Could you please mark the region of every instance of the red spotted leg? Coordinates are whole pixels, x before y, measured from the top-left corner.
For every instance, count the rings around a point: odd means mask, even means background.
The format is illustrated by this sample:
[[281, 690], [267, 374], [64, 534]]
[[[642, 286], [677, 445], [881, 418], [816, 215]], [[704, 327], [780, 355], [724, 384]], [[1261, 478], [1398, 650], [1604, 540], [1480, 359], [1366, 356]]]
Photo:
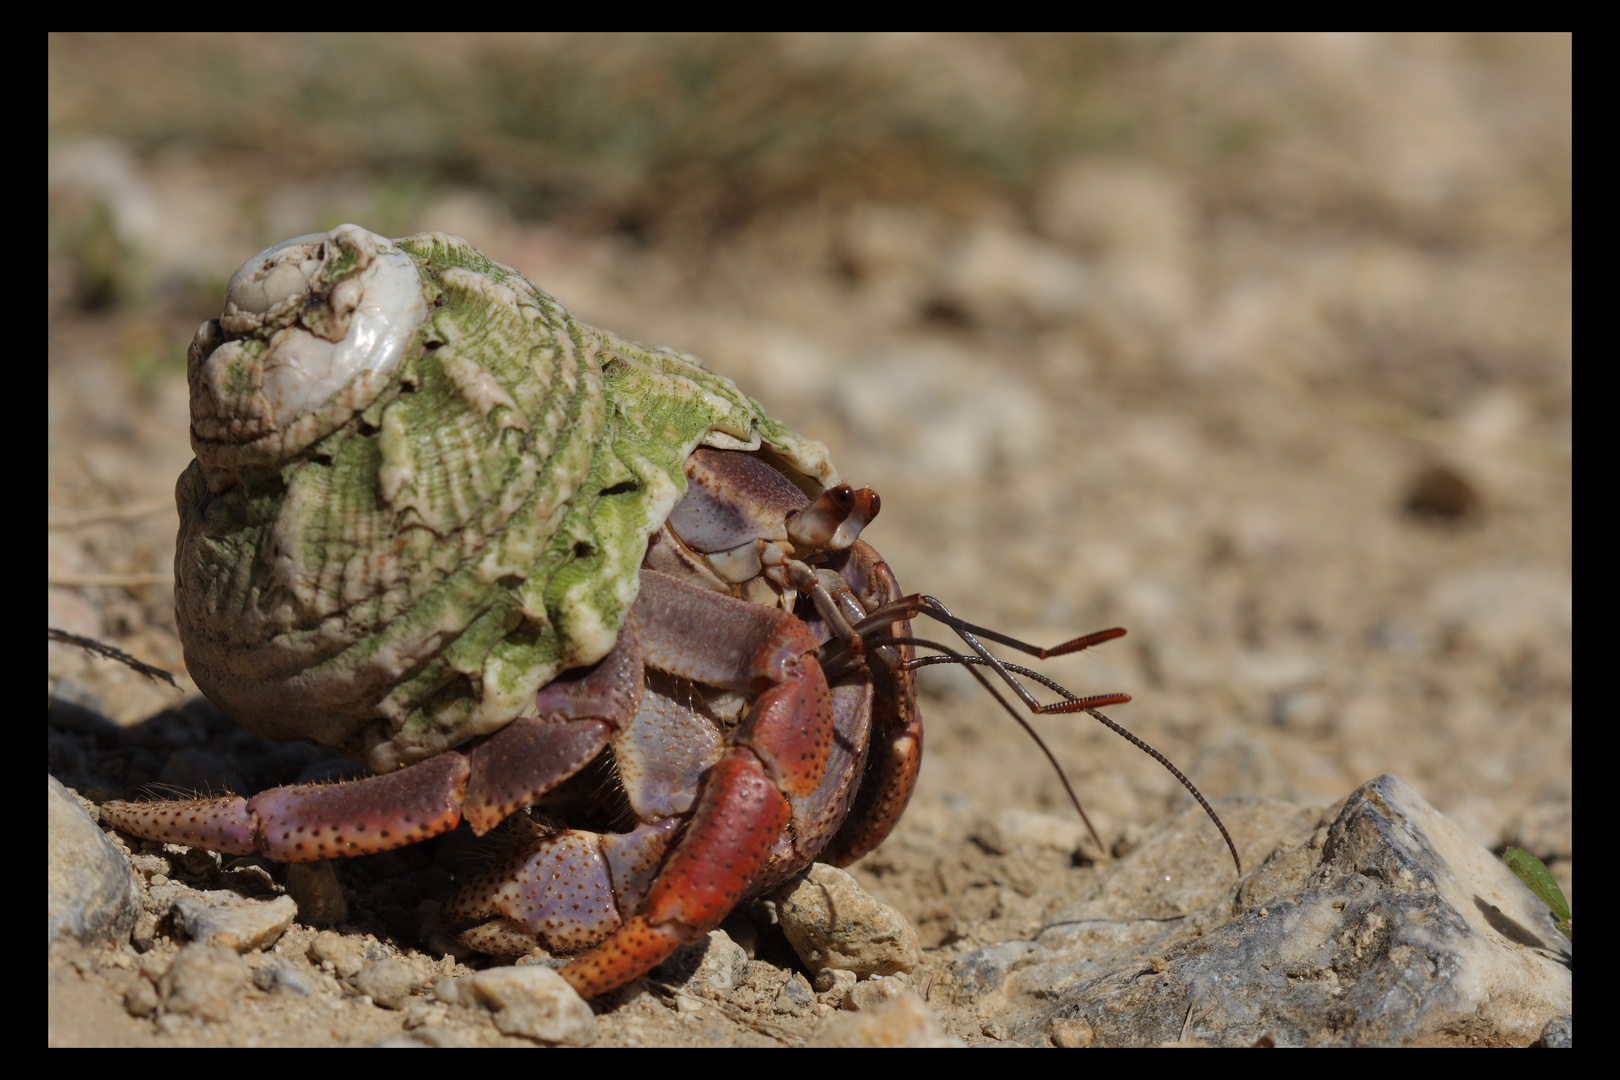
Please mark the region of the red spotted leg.
[[655, 572], [643, 571], [634, 616], [648, 665], [707, 685], [761, 691], [750, 713], [729, 737], [726, 752], [707, 774], [691, 818], [639, 911], [609, 938], [562, 969], [561, 974], [586, 998], [608, 991], [653, 968], [679, 945], [712, 929], [751, 890], [793, 814], [789, 800], [813, 795], [821, 782], [833, 743], [834, 717], [826, 680], [816, 659], [817, 643], [804, 623], [778, 609], [745, 603]]
[[569, 777], [598, 754], [612, 736], [640, 707], [643, 663], [634, 633], [625, 633], [605, 659], [580, 674], [559, 679], [540, 690], [538, 717], [517, 720], [464, 752], [457, 749], [385, 775], [332, 784], [303, 784], [270, 789], [255, 796], [145, 802], [110, 801], [101, 807], [105, 819], [119, 829], [143, 838], [189, 845], [232, 854], [261, 853], [276, 861], [299, 862], [388, 851], [451, 830], [464, 818], [480, 836], [511, 814]]
[[[913, 793], [921, 763], [923, 728], [916, 699], [915, 674], [908, 666], [914, 655], [911, 645], [864, 650], [876, 689], [871, 712], [871, 747], [861, 783], [841, 828], [818, 857], [834, 866], [847, 866], [881, 844], [899, 820]], [[854, 542], [840, 574], [867, 612], [880, 610], [903, 597], [897, 580], [883, 558], [864, 541]], [[872, 626], [868, 632], [901, 641], [912, 637], [908, 621]], [[830, 641], [822, 652], [836, 651], [837, 641]]]

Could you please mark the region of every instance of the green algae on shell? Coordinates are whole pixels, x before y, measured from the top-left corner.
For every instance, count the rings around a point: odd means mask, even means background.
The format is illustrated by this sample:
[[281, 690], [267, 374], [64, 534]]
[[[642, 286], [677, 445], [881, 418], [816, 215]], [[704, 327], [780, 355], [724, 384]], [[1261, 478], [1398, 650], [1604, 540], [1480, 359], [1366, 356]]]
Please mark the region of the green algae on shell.
[[609, 651], [638, 589], [638, 569], [649, 541], [685, 490], [683, 462], [697, 445], [768, 451], [814, 491], [839, 481], [822, 444], [791, 433], [732, 383], [685, 354], [637, 345], [584, 324], [520, 273], [485, 257], [458, 236], [429, 232], [394, 242], [347, 224], [327, 233], [292, 239], [255, 256], [232, 278], [223, 315], [201, 326], [188, 354], [194, 460], [177, 483], [176, 609], [189, 672], [206, 695], [249, 730], [270, 738], [312, 740], [381, 772], [409, 764], [522, 716], [538, 689], [564, 670], [592, 663]]

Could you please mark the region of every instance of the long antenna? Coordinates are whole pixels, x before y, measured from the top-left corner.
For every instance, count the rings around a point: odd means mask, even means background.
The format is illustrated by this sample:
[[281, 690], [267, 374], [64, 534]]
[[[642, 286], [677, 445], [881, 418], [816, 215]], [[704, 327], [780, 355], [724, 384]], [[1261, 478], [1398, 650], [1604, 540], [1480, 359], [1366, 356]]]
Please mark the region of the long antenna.
[[[1053, 680], [1028, 668], [1003, 662], [1005, 669], [1038, 681], [1066, 698], [1062, 708], [1046, 707], [1044, 713], [1083, 711], [1151, 756], [1169, 771], [1197, 801], [1219, 830], [1229, 849], [1238, 872], [1242, 873], [1241, 860], [1230, 834], [1211, 805], [1186, 775], [1165, 756], [1150, 745], [1088, 703], [1099, 703], [1096, 697], [1081, 699]], [[981, 665], [985, 662], [979, 657], [936, 655], [915, 658], [905, 665], [910, 670], [942, 663], [960, 663], [966, 666]]]
[[908, 670], [921, 666], [919, 660], [962, 664], [1001, 705], [1035, 742], [1057, 773], [1068, 796], [1100, 850], [1106, 853], [1107, 847], [1091, 823], [1070, 782], [1056, 757], [1028, 721], [1011, 706], [989, 680], [974, 668], [983, 664], [982, 658], [966, 656], [936, 642], [912, 637], [903, 639], [875, 637], [868, 639], [870, 643], [887, 645], [901, 643], [938, 649], [944, 655], [916, 658], [901, 665]]
[[[1095, 840], [1103, 845], [1055, 756], [1019, 712], [1015, 711], [977, 667], [991, 667], [1030, 710], [1037, 715], [1085, 712], [1160, 762], [1192, 795], [1221, 832], [1240, 876], [1243, 868], [1235, 843], [1218, 815], [1192, 782], [1164, 755], [1097, 710], [1099, 706], [1129, 702], [1129, 694], [1106, 694], [1081, 697], [1033, 670], [1001, 661], [978, 640], [980, 636], [1042, 659], [1071, 654], [1123, 636], [1126, 630], [1114, 628], [1083, 635], [1051, 647], [1037, 646], [955, 617], [936, 597], [915, 593], [879, 607], [851, 628], [852, 641], [830, 640], [823, 648], [822, 665], [829, 678], [864, 662], [867, 645], [920, 646], [936, 649], [941, 655], [914, 658], [902, 664], [906, 671], [944, 662], [962, 664], [1035, 741], [1057, 772], [1070, 799]], [[924, 614], [954, 630], [976, 655], [965, 655], [939, 643], [915, 638], [896, 638], [884, 633], [890, 624], [909, 620]], [[1014, 672], [1036, 681], [1062, 695], [1065, 701], [1044, 705], [1015, 677]]]

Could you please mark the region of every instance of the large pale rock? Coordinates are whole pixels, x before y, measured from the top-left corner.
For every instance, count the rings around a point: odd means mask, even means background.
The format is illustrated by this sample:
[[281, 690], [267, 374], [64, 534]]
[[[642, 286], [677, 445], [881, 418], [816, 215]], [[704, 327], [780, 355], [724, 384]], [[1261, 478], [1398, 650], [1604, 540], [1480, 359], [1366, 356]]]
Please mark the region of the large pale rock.
[[[1362, 786], [1319, 828], [1276, 843], [1235, 889], [1194, 859], [1184, 873], [1168, 855], [1179, 831], [1196, 825], [1196, 807], [1149, 839], [1106, 876], [1098, 895], [1059, 913], [1006, 984], [1045, 1001], [1026, 1021], [1031, 1030], [1050, 1030], [1054, 1020], [1084, 1020], [1098, 1045], [1163, 1043], [1192, 1039], [1224, 1045], [1248, 1045], [1267, 1040], [1280, 1045], [1530, 1045], [1548, 1022], [1572, 1009], [1571, 944], [1558, 935], [1547, 910], [1500, 862], [1397, 777], [1388, 774]], [[1266, 808], [1222, 804], [1241, 840]], [[1154, 873], [1165, 882], [1163, 890], [1121, 888], [1132, 879], [1146, 885]], [[1288, 814], [1276, 811], [1273, 824], [1286, 825]]]
[[227, 947], [241, 953], [266, 948], [278, 940], [298, 914], [298, 907], [291, 897], [281, 896], [269, 901], [244, 900], [222, 890], [199, 895], [182, 896], [175, 899], [172, 910], [176, 924], [183, 933], [195, 941]]
[[48, 944], [65, 935], [80, 942], [113, 941], [127, 938], [140, 913], [140, 902], [130, 864], [56, 778], [47, 776], [47, 906]]
[[848, 873], [817, 862], [804, 875], [783, 886], [776, 895], [779, 920], [784, 933], [812, 974], [829, 968], [847, 970], [860, 976], [885, 975], [916, 970], [921, 961], [920, 943], [915, 931], [896, 910], [865, 893]]
[[438, 980], [434, 987], [434, 996], [447, 1004], [489, 1008], [496, 1029], [503, 1033], [554, 1043], [583, 1046], [594, 1042], [597, 1036], [597, 1021], [590, 1007], [554, 969], [540, 965], [489, 969], [464, 978]]

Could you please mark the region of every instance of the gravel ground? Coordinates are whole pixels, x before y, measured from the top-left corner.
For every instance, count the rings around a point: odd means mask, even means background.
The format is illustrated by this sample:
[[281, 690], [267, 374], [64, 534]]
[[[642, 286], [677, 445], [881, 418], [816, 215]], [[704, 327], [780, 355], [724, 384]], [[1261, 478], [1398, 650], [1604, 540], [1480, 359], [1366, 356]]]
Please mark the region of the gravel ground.
[[[947, 176], [924, 192], [818, 181], [697, 242], [675, 225], [628, 230], [519, 214], [496, 190], [442, 182], [401, 201], [368, 175], [118, 137], [83, 120], [92, 93], [140, 82], [136, 57], [87, 90], [68, 81], [107, 53], [104, 39], [53, 39], [49, 299], [48, 614], [50, 625], [108, 642], [178, 674], [175, 690], [61, 644], [48, 646], [49, 771], [90, 803], [138, 794], [141, 784], [249, 790], [322, 767], [323, 754], [246, 740], [187, 682], [170, 604], [174, 480], [189, 459], [182, 350], [232, 268], [266, 242], [351, 219], [392, 232], [452, 230], [528, 274], [594, 324], [701, 355], [796, 429], [826, 441], [845, 477], [881, 492], [884, 512], [867, 534], [908, 588], [936, 594], [962, 616], [1042, 644], [1121, 624], [1129, 637], [1043, 669], [1079, 693], [1130, 692], [1110, 714], [1176, 762], [1207, 793], [1327, 807], [1379, 773], [1394, 772], [1488, 848], [1529, 847], [1572, 894], [1572, 235], [1569, 39], [1179, 38], [1105, 81], [1140, 125], [1186, 132], [1179, 109], [1254, 120], [1257, 149], [1091, 148], [1041, 163], [1014, 189]], [[355, 953], [417, 989], [387, 1009], [315, 948], [319, 928], [300, 922], [238, 966], [185, 961], [237, 1007], [152, 1012], [184, 943], [161, 922], [148, 948], [53, 946], [49, 966], [51, 1043], [201, 1045], [525, 1042], [426, 997], [433, 978], [470, 971], [420, 930], [418, 901], [445, 896], [475, 849], [455, 836], [410, 852], [353, 861], [339, 871], [350, 910], [333, 928]], [[1001, 1041], [1018, 1001], [957, 1002], [950, 961], [970, 949], [1028, 939], [1097, 873], [1055, 775], [1029, 740], [959, 670], [923, 674], [926, 759], [913, 804], [892, 838], [852, 873], [918, 930], [925, 963], [911, 978], [950, 1036], [970, 1044]], [[722, 1001], [688, 1000], [645, 984], [598, 1006], [603, 1044], [794, 1044], [808, 1037], [822, 1009], [787, 989], [797, 963], [757, 907], [748, 977]], [[1087, 719], [1035, 720], [1116, 853], [1189, 802], [1173, 776]], [[287, 888], [283, 867], [224, 864], [148, 844], [134, 849], [146, 909], [165, 885], [267, 898]], [[1018, 51], [996, 39], [926, 39], [882, 48], [965, 56], [957, 90], [1019, 108]], [[87, 709], [127, 730], [97, 734]]]

